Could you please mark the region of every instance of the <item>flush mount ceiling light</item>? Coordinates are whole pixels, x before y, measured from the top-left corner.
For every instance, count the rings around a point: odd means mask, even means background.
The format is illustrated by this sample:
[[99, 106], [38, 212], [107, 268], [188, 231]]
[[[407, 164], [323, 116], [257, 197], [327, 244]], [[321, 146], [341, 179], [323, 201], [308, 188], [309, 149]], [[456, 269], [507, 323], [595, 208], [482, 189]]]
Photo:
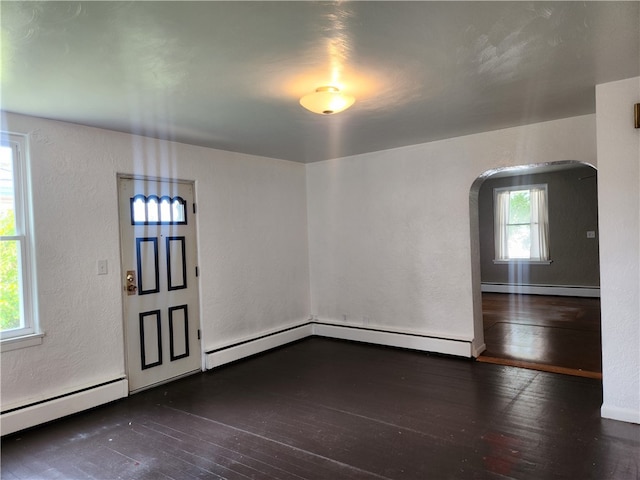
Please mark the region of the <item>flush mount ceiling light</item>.
[[338, 113], [347, 109], [355, 102], [355, 98], [340, 92], [339, 88], [332, 86], [324, 86], [316, 89], [316, 92], [303, 96], [300, 100], [300, 104], [310, 111], [318, 114], [327, 115]]

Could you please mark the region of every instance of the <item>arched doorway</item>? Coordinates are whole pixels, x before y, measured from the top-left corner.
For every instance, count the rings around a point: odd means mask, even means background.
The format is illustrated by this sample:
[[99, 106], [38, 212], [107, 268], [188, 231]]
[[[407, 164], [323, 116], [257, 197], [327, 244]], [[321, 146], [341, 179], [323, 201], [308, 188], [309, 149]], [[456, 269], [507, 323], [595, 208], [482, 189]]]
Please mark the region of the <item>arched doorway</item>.
[[[568, 161], [487, 171], [474, 182], [470, 194], [474, 303], [476, 343], [480, 337], [485, 348], [478, 358], [483, 361], [593, 377], [601, 377], [601, 349], [597, 207], [597, 171], [590, 165], [575, 161]], [[525, 259], [523, 254], [505, 260], [496, 241], [502, 226], [496, 232], [496, 192], [505, 192], [512, 194], [511, 216], [515, 218], [504, 230], [510, 229], [514, 252], [519, 243], [518, 232], [527, 229], [517, 223], [517, 199], [535, 186], [547, 191], [549, 255], [548, 261]]]

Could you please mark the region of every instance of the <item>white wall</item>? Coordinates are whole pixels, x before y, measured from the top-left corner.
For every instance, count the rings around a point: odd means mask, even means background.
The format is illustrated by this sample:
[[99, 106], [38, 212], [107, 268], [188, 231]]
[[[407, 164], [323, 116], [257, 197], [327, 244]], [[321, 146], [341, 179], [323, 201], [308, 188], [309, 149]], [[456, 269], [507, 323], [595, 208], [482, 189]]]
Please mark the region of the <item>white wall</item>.
[[471, 352], [482, 346], [481, 318], [474, 331], [474, 292], [480, 293], [479, 274], [472, 275], [469, 189], [483, 172], [494, 168], [569, 160], [577, 160], [596, 165], [595, 115], [573, 118], [514, 128], [311, 164], [307, 168], [307, 184], [311, 289], [311, 312], [324, 322], [372, 327], [395, 332], [409, 332], [422, 335], [474, 342]]
[[[307, 321], [309, 311], [309, 300], [305, 178], [305, 166], [296, 163], [219, 151], [7, 113], [2, 124], [5, 130], [29, 134], [30, 140], [40, 319], [45, 335], [42, 345], [2, 353], [2, 411], [120, 378], [125, 374], [123, 340], [116, 173], [126, 173], [197, 180], [201, 305], [204, 350], [208, 350]], [[108, 259], [109, 275], [98, 276], [96, 264], [99, 259]]]
[[601, 274], [601, 306], [603, 354], [603, 398], [602, 415], [608, 418], [640, 423], [640, 130], [633, 127], [633, 105], [640, 102], [640, 77], [630, 79], [597, 86], [596, 92], [599, 214]]
[[[116, 180], [117, 172], [195, 179], [200, 210], [198, 217], [204, 350], [211, 350], [304, 322], [311, 311], [322, 322], [381, 328], [393, 332], [408, 332], [471, 342], [478, 339], [478, 325], [479, 259], [472, 233], [469, 194], [482, 173], [494, 168], [568, 160], [599, 164], [605, 403], [603, 415], [638, 419], [639, 321], [638, 285], [639, 215], [638, 132], [631, 132], [617, 114], [630, 108], [638, 79], [598, 87], [598, 153], [601, 158], [596, 162], [596, 115], [589, 115], [307, 165], [218, 151], [11, 114], [6, 114], [5, 128], [30, 134], [31, 144], [41, 321], [47, 335], [40, 346], [2, 353], [2, 407], [3, 411], [124, 376]], [[96, 260], [109, 260], [109, 276], [97, 276]], [[622, 222], [619, 211], [628, 212]]]

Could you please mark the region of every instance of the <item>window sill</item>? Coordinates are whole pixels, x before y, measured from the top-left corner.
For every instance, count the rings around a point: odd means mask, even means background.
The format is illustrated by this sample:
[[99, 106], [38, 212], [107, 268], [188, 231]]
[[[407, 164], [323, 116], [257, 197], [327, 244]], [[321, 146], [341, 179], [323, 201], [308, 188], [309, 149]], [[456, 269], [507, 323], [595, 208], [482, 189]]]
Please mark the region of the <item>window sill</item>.
[[498, 260], [494, 259], [493, 262], [495, 264], [529, 264], [548, 265], [552, 263], [552, 260], [538, 260], [520, 259]]
[[38, 333], [36, 334], [30, 334], [12, 338], [3, 339], [0, 343], [0, 352], [4, 353], [5, 352], [39, 345], [43, 343], [44, 333]]

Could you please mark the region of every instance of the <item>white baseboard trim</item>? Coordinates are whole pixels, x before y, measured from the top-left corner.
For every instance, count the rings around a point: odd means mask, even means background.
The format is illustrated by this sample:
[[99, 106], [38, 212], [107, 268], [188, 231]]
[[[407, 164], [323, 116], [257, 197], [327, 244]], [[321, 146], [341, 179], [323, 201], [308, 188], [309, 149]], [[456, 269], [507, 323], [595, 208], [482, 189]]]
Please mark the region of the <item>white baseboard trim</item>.
[[603, 404], [601, 408], [601, 414], [602, 418], [605, 418], [625, 422], [631, 423], [640, 424], [640, 410], [627, 409], [623, 408], [615, 407], [611, 407]]
[[478, 346], [477, 347], [475, 343], [472, 343], [471, 347], [472, 351], [472, 355], [475, 359], [476, 358], [482, 354], [486, 349], [486, 344], [484, 343]]
[[600, 287], [568, 286], [538, 285], [505, 284], [489, 283], [482, 283], [481, 288], [481, 292], [500, 293], [533, 294], [544, 295], [583, 297], [591, 297], [600, 298]]
[[206, 369], [211, 369], [257, 354], [267, 351], [292, 342], [306, 338], [313, 334], [311, 323], [307, 323], [302, 325], [266, 335], [239, 343], [224, 347], [205, 353], [205, 365]]
[[73, 393], [20, 408], [13, 409], [0, 415], [0, 432], [2, 436], [54, 420], [98, 406], [128, 396], [128, 380], [120, 379], [112, 382], [89, 388]]
[[437, 353], [459, 356], [468, 358], [472, 356], [470, 341], [448, 339], [396, 332], [331, 324], [313, 323], [313, 334], [319, 336], [374, 344]]

